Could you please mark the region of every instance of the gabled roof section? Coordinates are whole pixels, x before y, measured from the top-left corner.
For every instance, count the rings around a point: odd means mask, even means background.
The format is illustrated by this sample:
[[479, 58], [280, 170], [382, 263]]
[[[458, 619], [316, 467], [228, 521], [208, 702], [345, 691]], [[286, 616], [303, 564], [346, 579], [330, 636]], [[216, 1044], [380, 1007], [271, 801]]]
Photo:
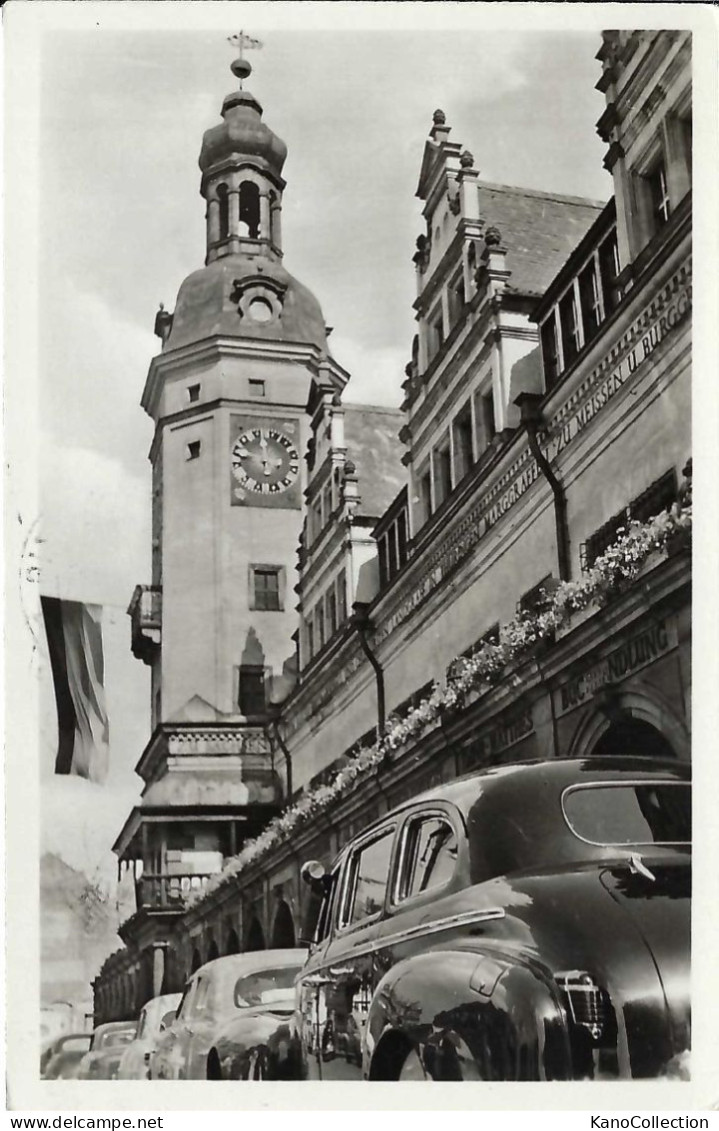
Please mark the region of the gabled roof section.
[[404, 420], [403, 413], [398, 409], [350, 403], [344, 403], [345, 416], [344, 421], [347, 458], [355, 464], [359, 480], [360, 505], [357, 514], [377, 518], [383, 514], [407, 480], [406, 470], [401, 461], [403, 446], [399, 439], [399, 432]]
[[499, 229], [503, 245], [507, 248], [507, 267], [511, 270], [507, 290], [516, 293], [540, 296], [544, 293], [560, 269], [604, 208], [606, 202], [478, 181], [480, 216], [486, 230], [490, 225]]
[[447, 165], [446, 158], [449, 156], [457, 159], [461, 149], [459, 144], [445, 141], [439, 144], [427, 139], [424, 151], [418, 186], [415, 195], [422, 200], [427, 200], [440, 176], [446, 172]]

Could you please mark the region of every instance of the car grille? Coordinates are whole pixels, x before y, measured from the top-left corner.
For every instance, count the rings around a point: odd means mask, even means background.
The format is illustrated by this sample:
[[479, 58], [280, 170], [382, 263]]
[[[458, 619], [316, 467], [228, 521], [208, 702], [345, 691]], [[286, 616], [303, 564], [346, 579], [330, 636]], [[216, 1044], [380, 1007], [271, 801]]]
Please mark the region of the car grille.
[[584, 971], [569, 971], [556, 974], [556, 981], [564, 999], [564, 1003], [572, 1021], [590, 1034], [594, 1041], [599, 1041], [605, 1031], [608, 1018], [608, 1008], [605, 994], [590, 974]]

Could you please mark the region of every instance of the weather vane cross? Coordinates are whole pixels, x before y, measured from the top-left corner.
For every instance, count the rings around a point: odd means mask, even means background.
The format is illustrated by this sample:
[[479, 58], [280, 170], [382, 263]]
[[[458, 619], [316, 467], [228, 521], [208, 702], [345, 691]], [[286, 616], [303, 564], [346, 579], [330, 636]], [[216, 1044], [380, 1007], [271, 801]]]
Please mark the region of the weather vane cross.
[[233, 72], [240, 81], [240, 88], [242, 88], [242, 79], [248, 77], [252, 69], [251, 65], [244, 59], [243, 52], [250, 49], [260, 49], [263, 45], [261, 40], [250, 36], [242, 30], [228, 37], [228, 42], [232, 44], [238, 49], [238, 59], [234, 61], [231, 67]]

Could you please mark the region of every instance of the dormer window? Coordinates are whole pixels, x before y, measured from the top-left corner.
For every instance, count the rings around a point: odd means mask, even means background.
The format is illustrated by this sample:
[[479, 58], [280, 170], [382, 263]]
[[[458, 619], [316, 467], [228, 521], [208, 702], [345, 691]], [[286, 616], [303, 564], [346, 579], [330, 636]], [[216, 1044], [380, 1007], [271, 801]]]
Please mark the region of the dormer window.
[[580, 273], [578, 278], [581, 310], [585, 342], [591, 340], [598, 330], [603, 319], [602, 302], [596, 264], [593, 257]]
[[556, 319], [556, 312], [554, 308], [541, 327], [541, 340], [542, 356], [546, 388], [550, 387], [558, 377], [561, 369], [561, 362], [559, 352], [559, 342]]
[[578, 354], [582, 345], [580, 325], [575, 295], [573, 286], [564, 296], [559, 303], [559, 310], [564, 360], [565, 367], [571, 364]]
[[598, 250], [599, 273], [601, 282], [604, 310], [606, 316], [618, 306], [619, 298], [616, 282], [619, 272], [619, 262], [616, 232], [614, 232], [601, 243]]

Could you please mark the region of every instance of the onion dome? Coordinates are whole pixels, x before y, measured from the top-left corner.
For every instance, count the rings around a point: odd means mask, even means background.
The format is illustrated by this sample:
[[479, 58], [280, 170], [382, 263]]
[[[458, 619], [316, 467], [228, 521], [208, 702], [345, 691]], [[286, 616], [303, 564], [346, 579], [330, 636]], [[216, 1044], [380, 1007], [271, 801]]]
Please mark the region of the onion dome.
[[239, 89], [225, 96], [222, 109], [223, 123], [207, 130], [204, 134], [199, 163], [204, 175], [225, 162], [248, 158], [269, 174], [279, 179], [287, 154], [287, 146], [262, 120], [262, 106], [249, 91]]

